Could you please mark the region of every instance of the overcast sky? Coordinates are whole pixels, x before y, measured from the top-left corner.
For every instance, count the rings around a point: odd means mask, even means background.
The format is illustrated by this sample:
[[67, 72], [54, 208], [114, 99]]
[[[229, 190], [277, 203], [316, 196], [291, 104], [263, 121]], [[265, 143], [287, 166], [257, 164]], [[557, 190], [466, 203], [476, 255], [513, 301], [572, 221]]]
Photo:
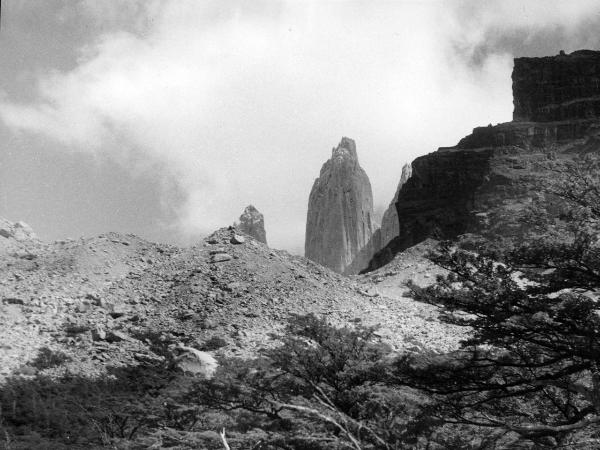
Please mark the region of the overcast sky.
[[391, 201], [403, 164], [443, 146], [453, 145], [476, 126], [509, 121], [512, 115], [511, 74], [513, 57], [552, 55], [584, 48], [600, 49], [600, 3], [596, 0], [349, 1], [175, 0], [5, 0], [2, 4], [0, 42], [0, 217], [26, 221], [46, 240], [97, 234], [110, 230], [135, 233], [152, 240], [188, 244], [219, 227], [231, 224], [251, 202], [264, 214], [270, 245], [302, 254], [308, 197], [314, 178], [343, 135], [355, 139], [361, 164], [370, 177], [377, 209], [382, 210]]

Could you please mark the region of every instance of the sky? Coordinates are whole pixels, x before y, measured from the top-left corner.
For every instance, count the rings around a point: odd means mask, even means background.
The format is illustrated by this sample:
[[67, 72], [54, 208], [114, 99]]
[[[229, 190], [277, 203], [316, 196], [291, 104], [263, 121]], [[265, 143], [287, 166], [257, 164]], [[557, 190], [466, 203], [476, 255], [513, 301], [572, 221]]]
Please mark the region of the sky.
[[5, 0], [2, 4], [0, 34], [0, 217], [28, 222], [43, 240], [95, 235], [109, 231], [132, 232], [150, 240], [188, 245], [237, 219], [247, 204], [253, 204], [264, 214], [269, 245], [303, 254], [307, 202], [312, 184], [343, 135], [355, 139], [360, 162], [370, 178], [377, 212], [382, 213], [392, 198], [404, 164], [439, 147], [454, 145], [475, 127], [512, 120], [511, 71], [514, 57], [553, 55], [585, 48], [600, 49], [600, 3], [596, 0], [422, 0], [418, 1], [130, 0]]

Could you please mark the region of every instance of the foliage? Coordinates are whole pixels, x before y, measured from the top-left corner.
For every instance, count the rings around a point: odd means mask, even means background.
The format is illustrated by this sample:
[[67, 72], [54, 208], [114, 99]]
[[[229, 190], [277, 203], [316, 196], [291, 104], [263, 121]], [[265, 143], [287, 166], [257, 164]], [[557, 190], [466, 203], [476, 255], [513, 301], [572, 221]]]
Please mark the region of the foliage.
[[[245, 417], [247, 429], [260, 428], [268, 432], [268, 437], [264, 437], [259, 448], [330, 449], [404, 448], [403, 443], [416, 440], [415, 435], [426, 431], [428, 424], [419, 417], [420, 403], [425, 400], [411, 390], [387, 384], [390, 348], [374, 339], [374, 329], [361, 326], [354, 328], [334, 328], [324, 319], [310, 315], [293, 317], [283, 336], [283, 346], [266, 352], [265, 357], [252, 361], [231, 360], [212, 382], [198, 386], [196, 393], [200, 402], [221, 411], [245, 411], [253, 414]], [[238, 416], [237, 427], [245, 422]]]
[[[85, 448], [109, 444], [117, 440], [131, 440], [160, 426], [171, 426], [179, 419], [173, 412], [173, 404], [164, 390], [172, 381], [173, 373], [157, 365], [111, 368], [109, 374], [97, 377], [90, 377], [68, 373], [55, 377], [38, 374], [29, 377], [13, 376], [5, 380], [0, 391], [0, 433], [13, 437], [15, 442], [29, 442], [22, 448], [61, 448], [65, 446], [81, 446]], [[54, 366], [61, 358], [43, 349], [35, 360], [45, 368]], [[39, 446], [31, 440], [32, 436], [38, 436]]]
[[201, 346], [200, 350], [205, 351], [213, 351], [226, 346], [229, 345], [227, 341], [221, 337], [217, 336], [214, 336], [209, 339]]
[[43, 370], [51, 368], [57, 367], [71, 360], [69, 356], [60, 351], [54, 351], [46, 347], [42, 347], [38, 352], [38, 354], [32, 362], [28, 363], [33, 367], [39, 370]]
[[501, 264], [483, 252], [478, 254], [455, 248], [451, 243], [444, 243], [434, 257], [436, 262], [450, 271], [448, 277], [441, 277], [435, 285], [423, 289], [411, 285], [415, 299], [441, 306], [446, 322], [472, 329], [471, 337], [464, 342], [460, 350], [450, 355], [430, 355], [427, 359], [404, 357], [396, 363], [396, 381], [428, 392], [440, 403], [436, 415], [448, 423], [465, 424], [497, 430], [499, 442], [504, 446], [523, 446], [600, 445], [600, 306], [598, 299], [600, 274], [600, 161], [589, 157], [568, 164], [556, 173], [557, 177], [546, 188], [547, 198], [560, 198], [562, 213], [558, 218], [540, 213], [542, 204], [528, 217], [538, 236], [503, 252]]

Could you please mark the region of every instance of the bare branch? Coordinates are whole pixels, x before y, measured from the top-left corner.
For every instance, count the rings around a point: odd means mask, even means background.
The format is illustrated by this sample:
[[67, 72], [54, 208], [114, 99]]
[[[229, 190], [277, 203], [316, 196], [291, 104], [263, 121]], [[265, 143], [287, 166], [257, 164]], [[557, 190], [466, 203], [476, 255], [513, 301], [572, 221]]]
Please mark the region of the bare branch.
[[229, 445], [226, 439], [225, 430], [225, 428], [223, 428], [221, 432], [219, 434], [223, 445], [225, 450], [231, 450]]

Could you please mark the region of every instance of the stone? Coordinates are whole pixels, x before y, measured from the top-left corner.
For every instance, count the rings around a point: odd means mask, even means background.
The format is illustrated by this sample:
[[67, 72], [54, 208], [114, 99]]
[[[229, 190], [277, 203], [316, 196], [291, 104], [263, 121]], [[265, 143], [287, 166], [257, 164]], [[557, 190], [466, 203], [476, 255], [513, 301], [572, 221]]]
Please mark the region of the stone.
[[76, 311], [79, 313], [85, 313], [91, 310], [92, 309], [92, 305], [91, 301], [87, 300], [83, 299], [85, 300], [81, 300], [76, 303]]
[[228, 261], [232, 259], [231, 255], [230, 255], [226, 253], [216, 253], [211, 256], [211, 262], [214, 263], [223, 262]]
[[114, 342], [129, 341], [133, 339], [127, 334], [123, 332], [115, 330], [111, 330], [106, 333], [105, 340], [108, 342]]
[[15, 239], [20, 241], [25, 240], [35, 239], [37, 238], [35, 234], [30, 226], [24, 222], [19, 221], [14, 224], [14, 230], [13, 234]]
[[216, 328], [218, 324], [213, 320], [205, 318], [205, 319], [200, 320], [199, 325], [201, 329], [212, 329]]
[[336, 148], [333, 148], [331, 158], [322, 165], [319, 177], [315, 180], [309, 198], [306, 227], [305, 250], [306, 257], [339, 273], [356, 273], [367, 265], [373, 252], [368, 247], [374, 233], [373, 214], [373, 201], [370, 181], [366, 173], [359, 165], [355, 142], [345, 136]]
[[176, 357], [174, 361], [176, 367], [185, 372], [207, 379], [212, 379], [218, 367], [218, 363], [214, 357], [208, 353], [196, 349], [192, 347], [188, 347], [180, 345], [175, 349], [181, 353]]
[[1, 230], [0, 228], [0, 236], [1, 236], [5, 238], [10, 238], [12, 235], [10, 231], [6, 229], [2, 228]]
[[85, 295], [85, 299], [92, 301], [94, 305], [98, 306], [102, 306], [102, 298], [96, 293], [89, 293]]
[[266, 232], [264, 222], [264, 216], [252, 205], [248, 205], [242, 214], [239, 218], [239, 222], [234, 225], [240, 231], [252, 237], [258, 241], [267, 244]]
[[237, 245], [245, 243], [245, 239], [243, 236], [236, 234], [234, 234], [231, 239], [230, 242]]
[[92, 338], [94, 341], [105, 340], [107, 336], [105, 331], [102, 327], [98, 326], [96, 326], [91, 330], [92, 334]]

